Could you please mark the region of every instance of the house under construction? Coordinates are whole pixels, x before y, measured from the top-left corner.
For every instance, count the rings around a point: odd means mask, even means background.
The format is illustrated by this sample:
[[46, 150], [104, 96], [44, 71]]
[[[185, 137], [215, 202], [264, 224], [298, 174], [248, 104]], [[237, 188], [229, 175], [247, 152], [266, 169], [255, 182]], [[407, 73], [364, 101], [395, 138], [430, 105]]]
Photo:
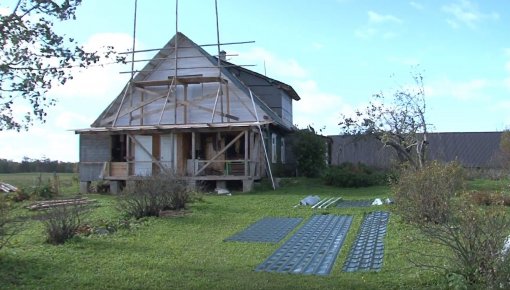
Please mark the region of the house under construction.
[[218, 56], [212, 56], [182, 33], [177, 33], [125, 86], [123, 90], [101, 114], [90, 128], [75, 130], [80, 138], [80, 191], [87, 192], [91, 181], [109, 180], [112, 192], [117, 192], [124, 182], [141, 176], [164, 172], [171, 172], [193, 184], [202, 181], [216, 182], [220, 188], [230, 181], [242, 182], [243, 191], [251, 191], [254, 181], [266, 176], [272, 164], [287, 162], [285, 140], [287, 134], [294, 130], [292, 118], [292, 102], [301, 99], [291, 86], [226, 61], [223, 52]]

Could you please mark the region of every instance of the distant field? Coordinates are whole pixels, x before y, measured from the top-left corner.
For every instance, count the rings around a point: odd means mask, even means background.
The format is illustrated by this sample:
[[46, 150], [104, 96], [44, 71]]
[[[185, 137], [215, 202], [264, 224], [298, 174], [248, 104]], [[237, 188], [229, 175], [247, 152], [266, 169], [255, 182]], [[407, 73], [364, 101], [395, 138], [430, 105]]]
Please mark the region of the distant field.
[[[14, 173], [10, 174], [0, 174], [0, 181], [8, 183], [19, 188], [26, 188], [36, 186], [53, 181], [55, 177], [55, 173]], [[57, 173], [56, 175], [59, 183], [61, 191], [65, 194], [74, 194], [78, 193], [78, 188], [77, 180], [72, 178], [77, 174], [69, 173]]]

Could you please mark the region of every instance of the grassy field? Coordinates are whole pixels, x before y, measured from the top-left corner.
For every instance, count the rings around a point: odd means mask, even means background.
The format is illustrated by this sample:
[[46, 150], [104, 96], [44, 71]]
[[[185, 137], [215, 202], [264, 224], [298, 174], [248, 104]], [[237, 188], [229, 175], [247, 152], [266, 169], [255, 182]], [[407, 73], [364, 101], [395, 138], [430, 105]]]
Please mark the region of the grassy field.
[[76, 179], [76, 174], [70, 173], [60, 173], [56, 174], [52, 173], [18, 173], [16, 174], [0, 174], [0, 181], [8, 183], [15, 186], [19, 188], [28, 188], [37, 186], [41, 184], [45, 184], [54, 182], [55, 177], [57, 181], [62, 194], [67, 195], [77, 194], [79, 190], [78, 184], [75, 179]]
[[[390, 195], [388, 187], [376, 187], [360, 189], [342, 189], [323, 186], [318, 180], [294, 179], [276, 191], [266, 190], [264, 186], [249, 194], [235, 193], [231, 196], [206, 195], [203, 199], [190, 205], [191, 212], [184, 217], [151, 218], [133, 222], [130, 229], [124, 229], [108, 235], [79, 236], [60, 246], [53, 246], [45, 243], [42, 222], [35, 220], [29, 220], [24, 231], [16, 237], [11, 246], [0, 250], [0, 288], [39, 289], [222, 289], [411, 289], [440, 288], [443, 284], [443, 275], [417, 269], [410, 265], [401, 250], [402, 244], [401, 236], [411, 233], [395, 214], [391, 215], [385, 242], [385, 253], [383, 267], [380, 272], [346, 273], [340, 271], [359, 227], [364, 213], [374, 210], [392, 210], [389, 206], [370, 208], [314, 210], [306, 207], [293, 207], [304, 197], [311, 194], [326, 197], [340, 196], [346, 199], [384, 198]], [[353, 215], [353, 223], [330, 275], [325, 277], [300, 275], [254, 272], [255, 267], [261, 263], [285, 241], [275, 244], [223, 242], [224, 239], [241, 230], [263, 217], [298, 217], [307, 218], [315, 214]], [[89, 198], [98, 200], [99, 206], [88, 215], [86, 222], [93, 226], [116, 223], [123, 218], [116, 209], [115, 196], [90, 194]], [[0, 180], [15, 184], [24, 179], [29, 187], [33, 175], [15, 176], [0, 175]], [[29, 215], [29, 211], [22, 208], [17, 210], [20, 215]], [[72, 178], [68, 176], [73, 188]]]

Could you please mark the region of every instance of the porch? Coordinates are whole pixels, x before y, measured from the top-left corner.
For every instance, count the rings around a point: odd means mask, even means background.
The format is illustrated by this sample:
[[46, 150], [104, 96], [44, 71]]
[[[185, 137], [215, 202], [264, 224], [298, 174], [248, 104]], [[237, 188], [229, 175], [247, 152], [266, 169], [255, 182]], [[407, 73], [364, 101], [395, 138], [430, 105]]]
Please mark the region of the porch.
[[162, 130], [151, 132], [116, 132], [107, 136], [110, 140], [109, 161], [96, 162], [86, 161], [80, 161], [80, 175], [93, 175], [98, 176], [100, 180], [109, 180], [111, 184], [121, 181], [133, 180], [148, 175], [163, 173], [173, 174], [188, 181], [193, 185], [200, 181], [215, 181], [219, 184], [224, 184], [224, 181], [234, 180], [243, 181], [243, 191], [251, 191], [254, 180], [260, 179], [265, 169], [263, 150], [261, 143], [261, 135], [255, 126], [241, 128], [237, 127], [212, 130], [203, 128], [199, 130], [188, 131]]

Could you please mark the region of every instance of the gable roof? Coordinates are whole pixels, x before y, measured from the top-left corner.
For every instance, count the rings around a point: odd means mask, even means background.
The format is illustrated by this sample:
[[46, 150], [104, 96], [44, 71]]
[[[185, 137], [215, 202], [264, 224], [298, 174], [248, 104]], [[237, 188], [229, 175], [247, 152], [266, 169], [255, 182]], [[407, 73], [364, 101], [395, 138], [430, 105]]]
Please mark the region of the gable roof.
[[[225, 60], [221, 60], [222, 64], [224, 64], [226, 69], [230, 72], [234, 74], [233, 70], [238, 70], [244, 72], [253, 76], [265, 82], [269, 85], [277, 89], [285, 91], [291, 98], [297, 101], [300, 100], [300, 96], [297, 93], [293, 88], [293, 87], [287, 84], [272, 78], [266, 76], [251, 70], [244, 68], [246, 67], [238, 66]], [[239, 74], [238, 78], [246, 84], [246, 82], [242, 74]], [[250, 86], [248, 83], [247, 85], [249, 88]]]
[[[163, 48], [159, 50], [153, 58], [139, 71], [135, 74], [133, 81], [138, 82], [144, 81], [151, 76], [155, 69], [162, 65], [164, 62], [168, 62], [168, 58], [175, 52], [175, 41], [189, 43], [191, 46], [178, 46], [178, 49], [185, 48], [192, 48], [198, 50], [211, 66], [211, 68], [217, 67], [218, 62], [216, 58], [211, 55], [200, 46], [195, 43], [182, 33], [178, 32]], [[271, 123], [289, 130], [294, 128], [288, 125], [253, 92], [241, 81], [226, 68], [233, 67], [246, 71], [250, 71], [239, 66], [229, 63], [221, 66], [221, 74], [230, 80], [229, 84], [232, 84], [247, 96], [253, 95], [254, 101], [257, 107], [263, 111], [269, 118]], [[91, 125], [93, 127], [101, 127], [105, 125], [101, 123], [108, 115], [111, 119], [113, 113], [121, 106], [125, 91], [129, 89], [129, 81], [119, 94]], [[282, 90], [291, 91], [296, 95], [293, 98], [299, 97], [291, 87], [275, 80], [274, 81], [280, 84]], [[263, 116], [259, 114], [259, 121], [263, 121]], [[265, 77], [268, 81], [272, 79]]]

